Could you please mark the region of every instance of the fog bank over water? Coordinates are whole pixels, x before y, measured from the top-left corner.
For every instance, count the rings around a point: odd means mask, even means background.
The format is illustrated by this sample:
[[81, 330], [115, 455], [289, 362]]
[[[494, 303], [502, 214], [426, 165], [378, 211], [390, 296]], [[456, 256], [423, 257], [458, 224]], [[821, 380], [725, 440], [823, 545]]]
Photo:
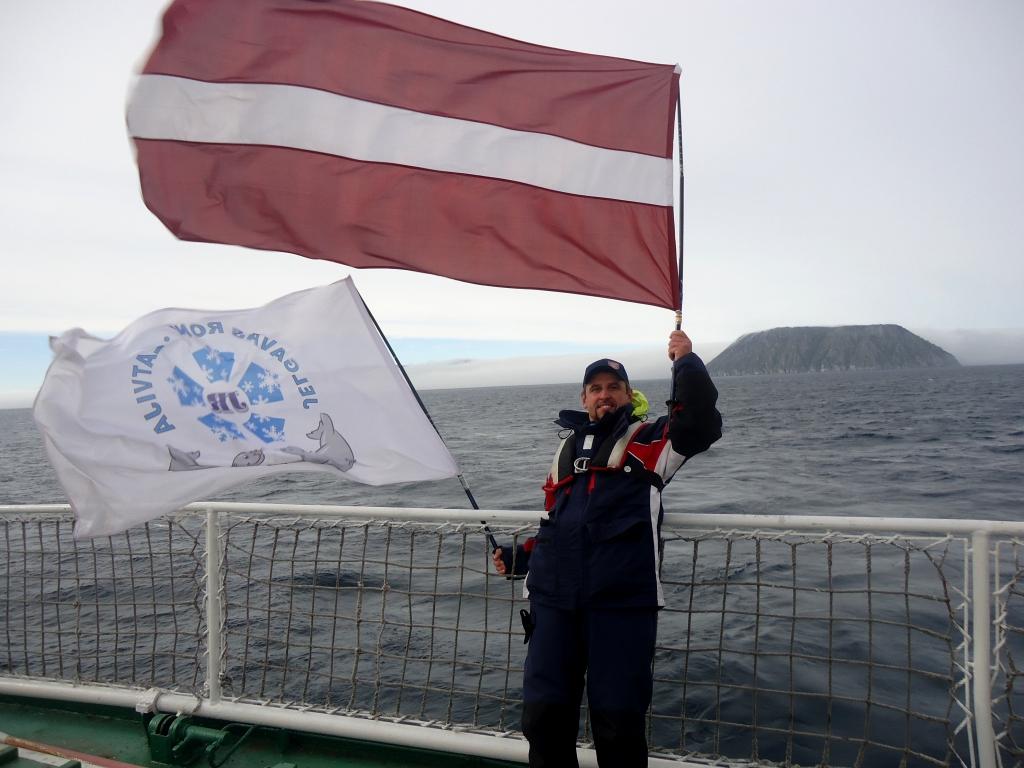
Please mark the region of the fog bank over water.
[[[606, 356], [619, 361], [624, 365], [631, 380], [656, 379], [668, 379], [670, 370], [666, 345], [627, 348], [611, 347], [602, 355], [591, 352], [576, 352], [559, 355], [526, 356], [500, 359], [460, 359], [406, 366], [407, 373], [417, 388], [434, 389], [567, 383], [580, 382], [586, 366], [600, 356]], [[697, 344], [694, 349], [706, 362], [727, 346], [727, 341]]]
[[[580, 379], [584, 368], [598, 356], [592, 353], [570, 353], [488, 359], [467, 357], [405, 366], [416, 388], [431, 389], [521, 385], [576, 382]], [[999, 365], [1024, 363], [1024, 329], [964, 330], [912, 329], [911, 331], [951, 353], [962, 365]], [[664, 345], [627, 348], [609, 348], [606, 354], [624, 364], [632, 380], [668, 378], [669, 366]], [[733, 340], [695, 343], [695, 351], [708, 363], [730, 344]]]
[[919, 329], [911, 328], [910, 330], [951, 353], [964, 365], [996, 365], [1024, 363], [1024, 329], [980, 329], [954, 330]]
[[[414, 385], [421, 390], [579, 382], [585, 366], [601, 355], [622, 361], [633, 380], [668, 378], [669, 367], [664, 344], [634, 346], [564, 343], [569, 352], [559, 353], [557, 342], [510, 342], [506, 341], [413, 339], [394, 339], [394, 344]], [[1024, 329], [908, 329], [951, 353], [964, 365], [1024, 364]], [[28, 345], [4, 344], [4, 336], [0, 333], [0, 349], [11, 364], [6, 370], [0, 370], [0, 409], [30, 408], [49, 361], [45, 334], [23, 334], [36, 342], [37, 350], [30, 356], [21, 348]], [[695, 342], [695, 351], [708, 363], [733, 341]], [[509, 354], [518, 349], [538, 349], [538, 354], [526, 355]]]

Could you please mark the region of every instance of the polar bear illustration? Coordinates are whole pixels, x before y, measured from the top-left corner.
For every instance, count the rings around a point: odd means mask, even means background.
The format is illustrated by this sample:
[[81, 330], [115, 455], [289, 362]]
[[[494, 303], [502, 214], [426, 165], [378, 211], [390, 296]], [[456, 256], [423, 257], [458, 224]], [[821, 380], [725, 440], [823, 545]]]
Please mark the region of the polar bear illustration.
[[313, 463], [330, 465], [343, 472], [349, 470], [355, 463], [354, 453], [345, 438], [335, 429], [331, 416], [321, 412], [319, 425], [306, 435], [308, 438], [319, 441], [319, 448], [315, 451], [308, 451], [294, 446], [284, 447], [282, 451], [298, 456], [301, 460]]

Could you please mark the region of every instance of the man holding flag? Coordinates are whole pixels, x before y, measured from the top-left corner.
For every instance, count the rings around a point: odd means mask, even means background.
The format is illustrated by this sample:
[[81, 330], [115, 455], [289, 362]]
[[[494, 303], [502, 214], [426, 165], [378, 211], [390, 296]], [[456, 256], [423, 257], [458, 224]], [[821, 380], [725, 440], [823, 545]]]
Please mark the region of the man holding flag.
[[[163, 19], [164, 34], [144, 66], [128, 103], [127, 126], [135, 144], [145, 205], [179, 238], [295, 253], [361, 268], [402, 268], [492, 286], [560, 291], [677, 309], [682, 307], [681, 252], [677, 267], [673, 179], [673, 115], [678, 115], [679, 67], [587, 54], [519, 41], [385, 3], [357, 1], [173, 0]], [[529, 584], [535, 629], [526, 667], [524, 729], [531, 743], [531, 765], [573, 765], [582, 683], [588, 667], [592, 722], [601, 765], [646, 764], [643, 716], [650, 700], [656, 612], [663, 602], [657, 571], [661, 489], [683, 462], [721, 437], [715, 389], [685, 334], [678, 330], [669, 340], [675, 383], [671, 414], [650, 424], [640, 419], [625, 370], [616, 360], [597, 361], [584, 374], [583, 412], [563, 412], [560, 423], [573, 431], [559, 449], [546, 487], [549, 516], [532, 545]], [[349, 412], [304, 434], [336, 434], [324, 464], [325, 446], [293, 445], [291, 432], [278, 450], [197, 453], [190, 443], [166, 448], [176, 475], [206, 476], [206, 457], [248, 463], [252, 474], [301, 458], [304, 469], [343, 472], [357, 480], [370, 454], [358, 439], [360, 414]], [[430, 451], [422, 477], [455, 475], [454, 463]], [[523, 570], [525, 551], [496, 557], [500, 569]], [[680, 133], [679, 237], [682, 233], [682, 150]], [[233, 408], [232, 390], [212, 392]], [[276, 446], [283, 433], [266, 427]], [[237, 438], [224, 426], [216, 437]], [[178, 396], [191, 403], [189, 387]]]
[[646, 421], [645, 400], [631, 388], [626, 370], [617, 360], [599, 359], [586, 368], [580, 397], [583, 411], [562, 410], [556, 423], [571, 431], [557, 449], [545, 486], [547, 518], [541, 522], [538, 534], [515, 549], [499, 548], [492, 555], [499, 574], [528, 574], [523, 590], [532, 605], [526, 631], [529, 643], [524, 676], [523, 730], [530, 742], [530, 767], [575, 766], [580, 703], [586, 679], [591, 724], [599, 765], [621, 768], [647, 765], [645, 717], [652, 695], [651, 667], [655, 647], [658, 610], [665, 605], [659, 575], [660, 555], [661, 491], [686, 460], [703, 451], [721, 437], [722, 418], [716, 407], [717, 391], [685, 332], [675, 330], [669, 337], [668, 353], [673, 362], [673, 391], [669, 414], [651, 422]]

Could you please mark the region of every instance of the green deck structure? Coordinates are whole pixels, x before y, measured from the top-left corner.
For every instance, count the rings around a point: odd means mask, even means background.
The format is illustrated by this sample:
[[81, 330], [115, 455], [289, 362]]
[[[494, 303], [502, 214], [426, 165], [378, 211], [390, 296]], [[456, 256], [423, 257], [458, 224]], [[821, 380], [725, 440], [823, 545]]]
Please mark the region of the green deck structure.
[[[16, 737], [152, 768], [187, 764], [155, 762], [152, 758], [142, 715], [122, 709], [0, 696], [0, 730]], [[223, 764], [223, 768], [441, 768], [521, 768], [521, 763], [502, 761], [266, 728], [259, 728]], [[39, 764], [18, 756], [8, 763], [0, 762], [0, 768], [28, 768]], [[226, 723], [197, 719], [197, 724], [214, 729], [221, 729]], [[209, 766], [205, 755], [200, 754], [190, 765]]]

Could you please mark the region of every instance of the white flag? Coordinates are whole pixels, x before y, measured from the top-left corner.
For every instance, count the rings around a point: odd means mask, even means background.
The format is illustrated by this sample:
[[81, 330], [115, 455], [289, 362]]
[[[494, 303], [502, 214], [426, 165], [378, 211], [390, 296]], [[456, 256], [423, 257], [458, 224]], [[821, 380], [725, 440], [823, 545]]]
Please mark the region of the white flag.
[[287, 295], [259, 308], [238, 311], [158, 310], [136, 321], [111, 340], [103, 342], [76, 328], [51, 341], [55, 356], [34, 404], [34, 416], [43, 434], [48, 454], [76, 515], [76, 538], [113, 534], [234, 486], [280, 471], [323, 471], [371, 485], [455, 477], [457, 465], [424, 413], [374, 325], [350, 278], [333, 284]]

